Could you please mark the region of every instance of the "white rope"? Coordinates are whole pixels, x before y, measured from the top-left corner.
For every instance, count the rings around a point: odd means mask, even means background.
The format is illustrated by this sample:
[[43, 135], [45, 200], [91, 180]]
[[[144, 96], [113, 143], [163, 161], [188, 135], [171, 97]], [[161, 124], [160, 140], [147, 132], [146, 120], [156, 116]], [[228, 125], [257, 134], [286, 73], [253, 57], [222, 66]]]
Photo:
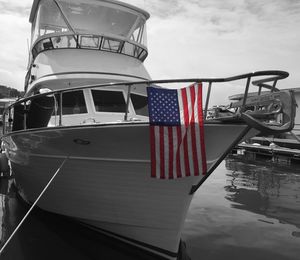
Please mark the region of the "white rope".
[[3, 251], [14, 235], [18, 230], [25, 220], [37, 203], [49, 186], [61, 169], [65, 163], [67, 161], [68, 157], [64, 159], [64, 160], [60, 166], [49, 181], [42, 191], [38, 197], [32, 205], [28, 211], [18, 225], [10, 236], [6, 241], [4, 245], [3, 246], [0, 251], [0, 255], [1, 255]]

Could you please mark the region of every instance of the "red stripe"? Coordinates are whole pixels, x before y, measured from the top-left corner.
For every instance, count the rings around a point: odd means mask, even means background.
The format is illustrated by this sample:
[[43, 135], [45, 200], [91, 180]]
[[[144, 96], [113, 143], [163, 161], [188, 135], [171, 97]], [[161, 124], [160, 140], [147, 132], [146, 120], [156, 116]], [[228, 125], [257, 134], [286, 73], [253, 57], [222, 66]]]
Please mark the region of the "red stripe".
[[189, 163], [188, 146], [188, 139], [187, 141], [188, 128], [186, 128], [185, 134], [183, 138], [184, 152], [184, 160], [185, 172], [185, 176], [190, 176], [190, 168]]
[[181, 94], [183, 106], [184, 112], [184, 119], [185, 127], [188, 127], [189, 122], [189, 118], [188, 103], [186, 89], [184, 88], [182, 89], [181, 90]]
[[187, 138], [189, 121], [188, 101], [187, 98], [186, 89], [184, 88], [185, 89], [181, 89], [182, 101], [183, 105], [185, 126], [185, 131], [183, 139], [184, 155], [185, 177], [186, 176], [190, 176], [189, 156], [188, 151], [188, 142]]
[[151, 159], [151, 177], [156, 177], [156, 158], [155, 139], [155, 126], [151, 125], [150, 126], [150, 137]]
[[177, 143], [176, 160], [176, 172], [177, 178], [181, 178], [182, 176], [181, 170], [180, 153], [181, 141], [182, 143], [181, 134], [181, 126], [177, 126], [176, 128], [177, 132]]
[[165, 164], [164, 151], [165, 153], [164, 144], [164, 127], [162, 126], [159, 127], [160, 144], [160, 178], [163, 179], [165, 178]]
[[169, 179], [173, 179], [174, 178], [173, 175], [173, 131], [173, 127], [168, 127], [168, 131], [169, 145]]
[[198, 107], [198, 116], [200, 135], [201, 152], [202, 164], [202, 174], [205, 175], [207, 171], [206, 153], [204, 137], [204, 124], [203, 119], [202, 100], [202, 83], [198, 83], [198, 101], [197, 99]]
[[190, 86], [190, 91], [192, 107], [191, 127], [191, 134], [192, 148], [193, 154], [192, 152], [193, 158], [194, 172], [194, 176], [199, 176], [199, 168], [197, 150], [196, 140], [195, 119], [195, 87], [194, 84], [191, 88]]

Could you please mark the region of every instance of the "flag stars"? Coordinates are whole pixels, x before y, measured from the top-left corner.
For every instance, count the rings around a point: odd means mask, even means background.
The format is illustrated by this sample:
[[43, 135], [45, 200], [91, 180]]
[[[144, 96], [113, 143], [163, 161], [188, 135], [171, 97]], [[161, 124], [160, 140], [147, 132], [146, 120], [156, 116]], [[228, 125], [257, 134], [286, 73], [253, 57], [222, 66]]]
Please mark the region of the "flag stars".
[[153, 88], [149, 88], [148, 91], [149, 103], [150, 121], [152, 124], [165, 125], [180, 125], [180, 120], [178, 103], [177, 90], [165, 89]]

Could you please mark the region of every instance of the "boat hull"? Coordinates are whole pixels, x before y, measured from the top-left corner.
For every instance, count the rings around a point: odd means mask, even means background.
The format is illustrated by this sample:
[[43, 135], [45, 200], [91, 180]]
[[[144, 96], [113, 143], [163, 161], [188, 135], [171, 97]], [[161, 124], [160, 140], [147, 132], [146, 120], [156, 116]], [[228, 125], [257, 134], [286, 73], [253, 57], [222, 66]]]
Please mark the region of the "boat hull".
[[[117, 124], [113, 125], [103, 125], [57, 128], [42, 130], [19, 131], [3, 137], [4, 143], [12, 168], [17, 186], [22, 197], [30, 203], [34, 202], [42, 190], [65, 159], [65, 163], [56, 177], [38, 203], [39, 207], [45, 210], [74, 218], [98, 230], [166, 257], [173, 258], [177, 255], [181, 231], [192, 197], [190, 193], [191, 187], [199, 182], [203, 176], [166, 180], [155, 179], [150, 177], [150, 163], [149, 128], [148, 124]], [[205, 139], [208, 167], [212, 166], [227, 150], [246, 128], [246, 125], [229, 125], [216, 124], [205, 126]]]

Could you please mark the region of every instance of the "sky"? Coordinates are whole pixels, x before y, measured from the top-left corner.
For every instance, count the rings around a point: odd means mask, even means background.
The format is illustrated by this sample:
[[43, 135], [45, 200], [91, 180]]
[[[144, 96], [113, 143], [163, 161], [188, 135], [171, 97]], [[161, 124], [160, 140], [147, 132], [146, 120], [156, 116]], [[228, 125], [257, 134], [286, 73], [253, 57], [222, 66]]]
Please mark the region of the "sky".
[[[149, 57], [145, 60], [145, 65], [153, 79], [187, 78], [206, 77], [224, 77], [261, 70], [284, 70], [290, 73], [290, 77], [277, 85], [284, 88], [300, 87], [300, 0], [127, 0], [123, 1], [135, 5], [148, 11], [151, 16], [147, 23]], [[30, 37], [30, 25], [28, 18], [33, 0], [0, 0], [0, 85], [4, 85], [22, 90], [28, 59], [28, 41]]]

